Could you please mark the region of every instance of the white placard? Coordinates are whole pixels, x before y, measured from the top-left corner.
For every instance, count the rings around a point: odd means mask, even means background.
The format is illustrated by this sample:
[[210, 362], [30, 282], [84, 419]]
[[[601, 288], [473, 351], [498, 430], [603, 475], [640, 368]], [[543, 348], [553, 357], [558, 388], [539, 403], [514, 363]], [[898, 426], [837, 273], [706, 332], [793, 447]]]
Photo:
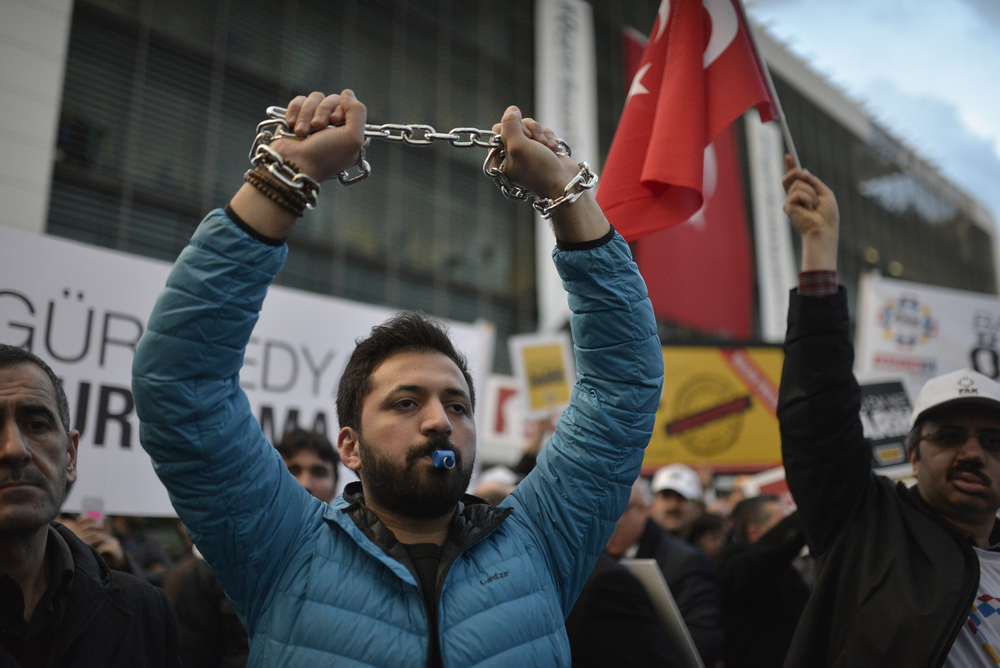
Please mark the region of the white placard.
[[519, 387], [515, 377], [495, 374], [490, 376], [482, 398], [479, 419], [483, 427], [479, 433], [477, 455], [479, 463], [503, 464], [511, 466], [516, 463], [520, 455], [520, 447], [525, 437], [525, 424]]
[[857, 319], [855, 373], [862, 379], [899, 378], [905, 382], [910, 397], [916, 397], [925, 382], [932, 377], [963, 368], [972, 368], [992, 378], [1000, 378], [1000, 298], [990, 295], [937, 287], [882, 277], [877, 274], [866, 274], [860, 282]]
[[[24, 346], [48, 362], [63, 381], [70, 404], [73, 426], [80, 428], [79, 478], [64, 507], [76, 513], [84, 497], [101, 498], [106, 513], [148, 516], [174, 516], [169, 500], [138, 440], [138, 426], [131, 395], [131, 366], [135, 348], [172, 265], [64, 240], [0, 227], [0, 343]], [[249, 344], [239, 380], [267, 437], [279, 437], [291, 422], [308, 429], [321, 428], [334, 440], [337, 427], [335, 401], [338, 380], [357, 339], [394, 312], [389, 309], [272, 286]], [[451, 335], [456, 347], [467, 355], [476, 387], [484, 390], [493, 359], [494, 328], [488, 324], [450, 323]]]

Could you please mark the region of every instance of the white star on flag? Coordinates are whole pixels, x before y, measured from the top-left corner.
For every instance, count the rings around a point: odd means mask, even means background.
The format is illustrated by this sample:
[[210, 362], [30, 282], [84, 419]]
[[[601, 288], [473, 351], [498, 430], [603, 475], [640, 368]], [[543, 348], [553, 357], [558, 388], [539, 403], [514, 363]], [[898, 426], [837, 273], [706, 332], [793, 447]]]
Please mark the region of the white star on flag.
[[639, 69], [634, 77], [627, 96], [626, 105], [633, 95], [640, 94], [648, 94], [649, 92], [641, 83], [642, 78], [651, 66], [652, 63], [647, 63]]

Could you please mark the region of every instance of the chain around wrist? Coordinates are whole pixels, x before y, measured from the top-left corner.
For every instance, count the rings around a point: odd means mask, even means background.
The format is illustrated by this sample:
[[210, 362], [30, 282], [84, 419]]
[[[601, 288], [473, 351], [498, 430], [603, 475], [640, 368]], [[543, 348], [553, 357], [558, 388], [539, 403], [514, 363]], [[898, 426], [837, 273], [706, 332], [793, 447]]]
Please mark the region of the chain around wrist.
[[581, 162], [577, 164], [580, 169], [576, 175], [565, 187], [561, 196], [555, 199], [545, 198], [540, 198], [531, 204], [545, 219], [550, 219], [555, 211], [576, 201], [585, 191], [594, 187], [598, 183], [599, 177], [591, 171], [587, 162]]

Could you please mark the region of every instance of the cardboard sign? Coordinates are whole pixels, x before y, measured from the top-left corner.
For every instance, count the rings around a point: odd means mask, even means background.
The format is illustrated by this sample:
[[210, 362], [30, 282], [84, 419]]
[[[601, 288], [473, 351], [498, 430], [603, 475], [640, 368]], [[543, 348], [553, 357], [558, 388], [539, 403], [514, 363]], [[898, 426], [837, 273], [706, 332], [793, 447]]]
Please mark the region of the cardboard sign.
[[[131, 366], [134, 353], [156, 298], [166, 282], [171, 265], [56, 238], [0, 227], [0, 342], [25, 347], [49, 363], [62, 380], [70, 403], [72, 426], [81, 432], [77, 481], [63, 508], [74, 513], [81, 510], [83, 499], [100, 499], [106, 514], [174, 516], [172, 506], [138, 440], [138, 424], [131, 392]], [[272, 286], [246, 351], [240, 382], [265, 435], [274, 442], [292, 425], [324, 432], [334, 440], [337, 429], [335, 398], [339, 379], [357, 337], [366, 335], [394, 312], [388, 309]], [[484, 388], [492, 365], [494, 332], [492, 325], [450, 323], [450, 332], [456, 347], [467, 355], [476, 387]]]
[[871, 442], [873, 459], [872, 465], [875, 470], [906, 463], [905, 441], [908, 430], [908, 422], [912, 408], [904, 386], [900, 381], [861, 385], [862, 400], [860, 413], [865, 437]]
[[649, 471], [667, 464], [679, 462], [694, 466], [706, 464], [725, 471], [755, 471], [776, 466], [781, 463], [780, 438], [776, 415], [777, 393], [784, 351], [777, 347], [731, 348], [680, 346], [664, 346], [663, 353], [665, 370], [664, 385], [653, 434], [644, 458], [644, 470]]
[[576, 378], [571, 344], [567, 333], [510, 336], [509, 345], [512, 364], [521, 392], [524, 418], [535, 419], [560, 411], [569, 404], [571, 390]]

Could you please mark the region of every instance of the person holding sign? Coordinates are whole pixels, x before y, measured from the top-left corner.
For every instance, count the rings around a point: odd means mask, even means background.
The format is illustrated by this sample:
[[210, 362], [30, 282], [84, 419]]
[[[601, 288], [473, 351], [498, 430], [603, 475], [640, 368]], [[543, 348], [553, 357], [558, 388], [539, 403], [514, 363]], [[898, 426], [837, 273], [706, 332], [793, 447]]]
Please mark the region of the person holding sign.
[[871, 448], [863, 436], [860, 416], [861, 392], [852, 372], [853, 359], [846, 294], [836, 279], [839, 214], [833, 193], [819, 179], [789, 162], [784, 184], [787, 195], [785, 209], [802, 238], [802, 271], [798, 290], [791, 295], [778, 409], [786, 474], [816, 566], [814, 585], [786, 659], [785, 666], [993, 666], [1000, 662], [1000, 575], [1000, 528], [995, 517], [1000, 505], [1000, 383], [967, 369], [928, 380], [915, 403], [907, 446], [917, 483], [912, 489], [873, 474]]
[[[476, 453], [475, 392], [465, 362], [438, 324], [418, 313], [403, 313], [375, 328], [350, 357], [339, 386], [337, 445], [342, 462], [359, 476], [331, 506], [313, 498], [293, 479], [264, 437], [237, 382], [243, 355], [268, 286], [286, 258], [284, 241], [301, 210], [299, 194], [258, 167], [224, 210], [209, 213], [178, 260], [135, 354], [133, 386], [143, 443], [193, 540], [214, 569], [251, 637], [249, 666], [361, 665], [372, 666], [569, 666], [571, 655], [563, 622], [628, 500], [652, 429], [662, 381], [662, 357], [650, 301], [625, 243], [612, 229], [589, 192], [553, 212], [557, 248], [553, 257], [569, 291], [579, 375], [571, 401], [536, 468], [498, 508], [463, 495]], [[350, 90], [337, 95], [313, 94], [291, 100], [285, 117], [296, 136], [273, 140], [269, 159], [319, 183], [354, 165], [363, 146], [366, 109]], [[497, 126], [507, 154], [501, 168], [507, 179], [540, 195], [559, 197], [578, 176], [578, 166], [560, 151], [553, 133], [510, 106]], [[434, 466], [433, 454], [447, 452], [443, 466]]]

